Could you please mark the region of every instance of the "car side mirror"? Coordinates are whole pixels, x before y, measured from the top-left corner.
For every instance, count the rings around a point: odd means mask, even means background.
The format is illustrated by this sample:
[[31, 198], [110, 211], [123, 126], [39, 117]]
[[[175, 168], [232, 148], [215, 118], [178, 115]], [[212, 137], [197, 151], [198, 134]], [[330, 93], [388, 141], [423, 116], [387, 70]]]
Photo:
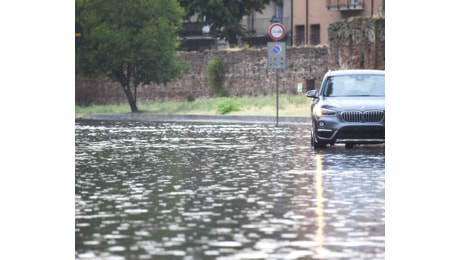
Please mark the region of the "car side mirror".
[[310, 90], [306, 92], [306, 97], [313, 98], [317, 98], [316, 94], [316, 90], [312, 89], [314, 90]]

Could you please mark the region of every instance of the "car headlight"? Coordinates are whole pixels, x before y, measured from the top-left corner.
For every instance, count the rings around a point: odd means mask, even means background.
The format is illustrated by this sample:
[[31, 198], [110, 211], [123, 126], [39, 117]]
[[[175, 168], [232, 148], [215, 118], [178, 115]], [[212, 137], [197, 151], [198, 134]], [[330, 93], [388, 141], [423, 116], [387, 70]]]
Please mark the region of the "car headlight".
[[333, 110], [319, 107], [315, 107], [314, 112], [317, 117], [326, 116], [332, 116], [336, 115], [336, 112]]

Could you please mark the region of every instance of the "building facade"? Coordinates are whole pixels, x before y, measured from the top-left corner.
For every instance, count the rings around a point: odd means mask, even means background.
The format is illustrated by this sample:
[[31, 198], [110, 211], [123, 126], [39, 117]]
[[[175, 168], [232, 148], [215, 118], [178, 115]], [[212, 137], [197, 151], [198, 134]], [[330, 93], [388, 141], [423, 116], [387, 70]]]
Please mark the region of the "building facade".
[[[284, 25], [290, 27], [291, 21], [291, 7], [290, 9], [291, 0], [284, 0], [283, 4], [276, 4], [272, 2], [264, 9], [263, 13], [253, 11], [250, 15], [243, 17], [241, 24], [245, 28], [256, 35], [263, 35], [267, 34], [269, 26], [274, 22], [278, 22]], [[291, 29], [287, 28], [285, 29]]]
[[345, 20], [352, 17], [385, 17], [385, 0], [303, 0], [292, 0], [292, 42], [292, 46], [309, 45], [328, 45], [328, 28], [330, 24], [338, 21]]
[[[262, 13], [254, 11], [241, 19], [241, 25], [249, 32], [248, 36], [241, 37], [240, 42], [241, 45], [248, 45], [252, 47], [266, 47], [268, 41], [272, 41], [268, 34], [268, 30], [271, 24], [276, 22], [284, 24], [285, 30], [285, 36], [283, 40], [287, 46], [303, 46], [328, 45], [328, 28], [330, 24], [353, 17], [385, 17], [385, 0], [284, 0], [278, 4], [272, 1], [266, 7]], [[184, 35], [184, 39], [187, 38], [189, 48], [184, 50], [193, 50], [208, 49], [212, 47], [217, 48], [219, 40], [208, 35], [203, 30], [203, 24], [200, 22], [188, 22], [184, 24], [184, 32], [189, 34]]]
[[285, 0], [280, 4], [276, 4], [272, 2], [266, 7], [263, 13], [253, 12], [248, 16], [243, 18], [242, 25], [256, 37], [268, 39], [268, 29], [271, 23], [275, 22], [279, 22], [283, 24], [286, 30], [286, 36], [285, 40], [288, 45], [295, 46], [299, 46], [306, 45], [311, 46], [328, 44], [328, 28], [330, 24], [341, 20], [345, 20], [352, 17], [385, 17], [385, 0]]

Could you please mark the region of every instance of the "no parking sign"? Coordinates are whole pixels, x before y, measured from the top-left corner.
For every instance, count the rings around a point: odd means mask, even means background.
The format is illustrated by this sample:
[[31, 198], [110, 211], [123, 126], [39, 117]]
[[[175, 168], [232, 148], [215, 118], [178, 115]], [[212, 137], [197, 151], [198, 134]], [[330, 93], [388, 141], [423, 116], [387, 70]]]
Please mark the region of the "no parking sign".
[[267, 54], [268, 68], [271, 69], [285, 69], [286, 67], [286, 59], [285, 42], [268, 42], [267, 44], [268, 56]]

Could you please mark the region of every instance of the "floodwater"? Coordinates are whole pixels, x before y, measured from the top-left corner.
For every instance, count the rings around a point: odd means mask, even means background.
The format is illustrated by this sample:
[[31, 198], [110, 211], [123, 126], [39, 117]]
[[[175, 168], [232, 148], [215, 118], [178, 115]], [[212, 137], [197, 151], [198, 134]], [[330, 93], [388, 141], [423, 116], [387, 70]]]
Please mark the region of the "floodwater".
[[310, 125], [230, 124], [221, 124], [89, 121], [75, 122], [75, 259], [354, 259], [385, 259], [385, 145], [367, 146], [356, 146], [351, 150], [339, 145], [315, 152], [310, 145]]

